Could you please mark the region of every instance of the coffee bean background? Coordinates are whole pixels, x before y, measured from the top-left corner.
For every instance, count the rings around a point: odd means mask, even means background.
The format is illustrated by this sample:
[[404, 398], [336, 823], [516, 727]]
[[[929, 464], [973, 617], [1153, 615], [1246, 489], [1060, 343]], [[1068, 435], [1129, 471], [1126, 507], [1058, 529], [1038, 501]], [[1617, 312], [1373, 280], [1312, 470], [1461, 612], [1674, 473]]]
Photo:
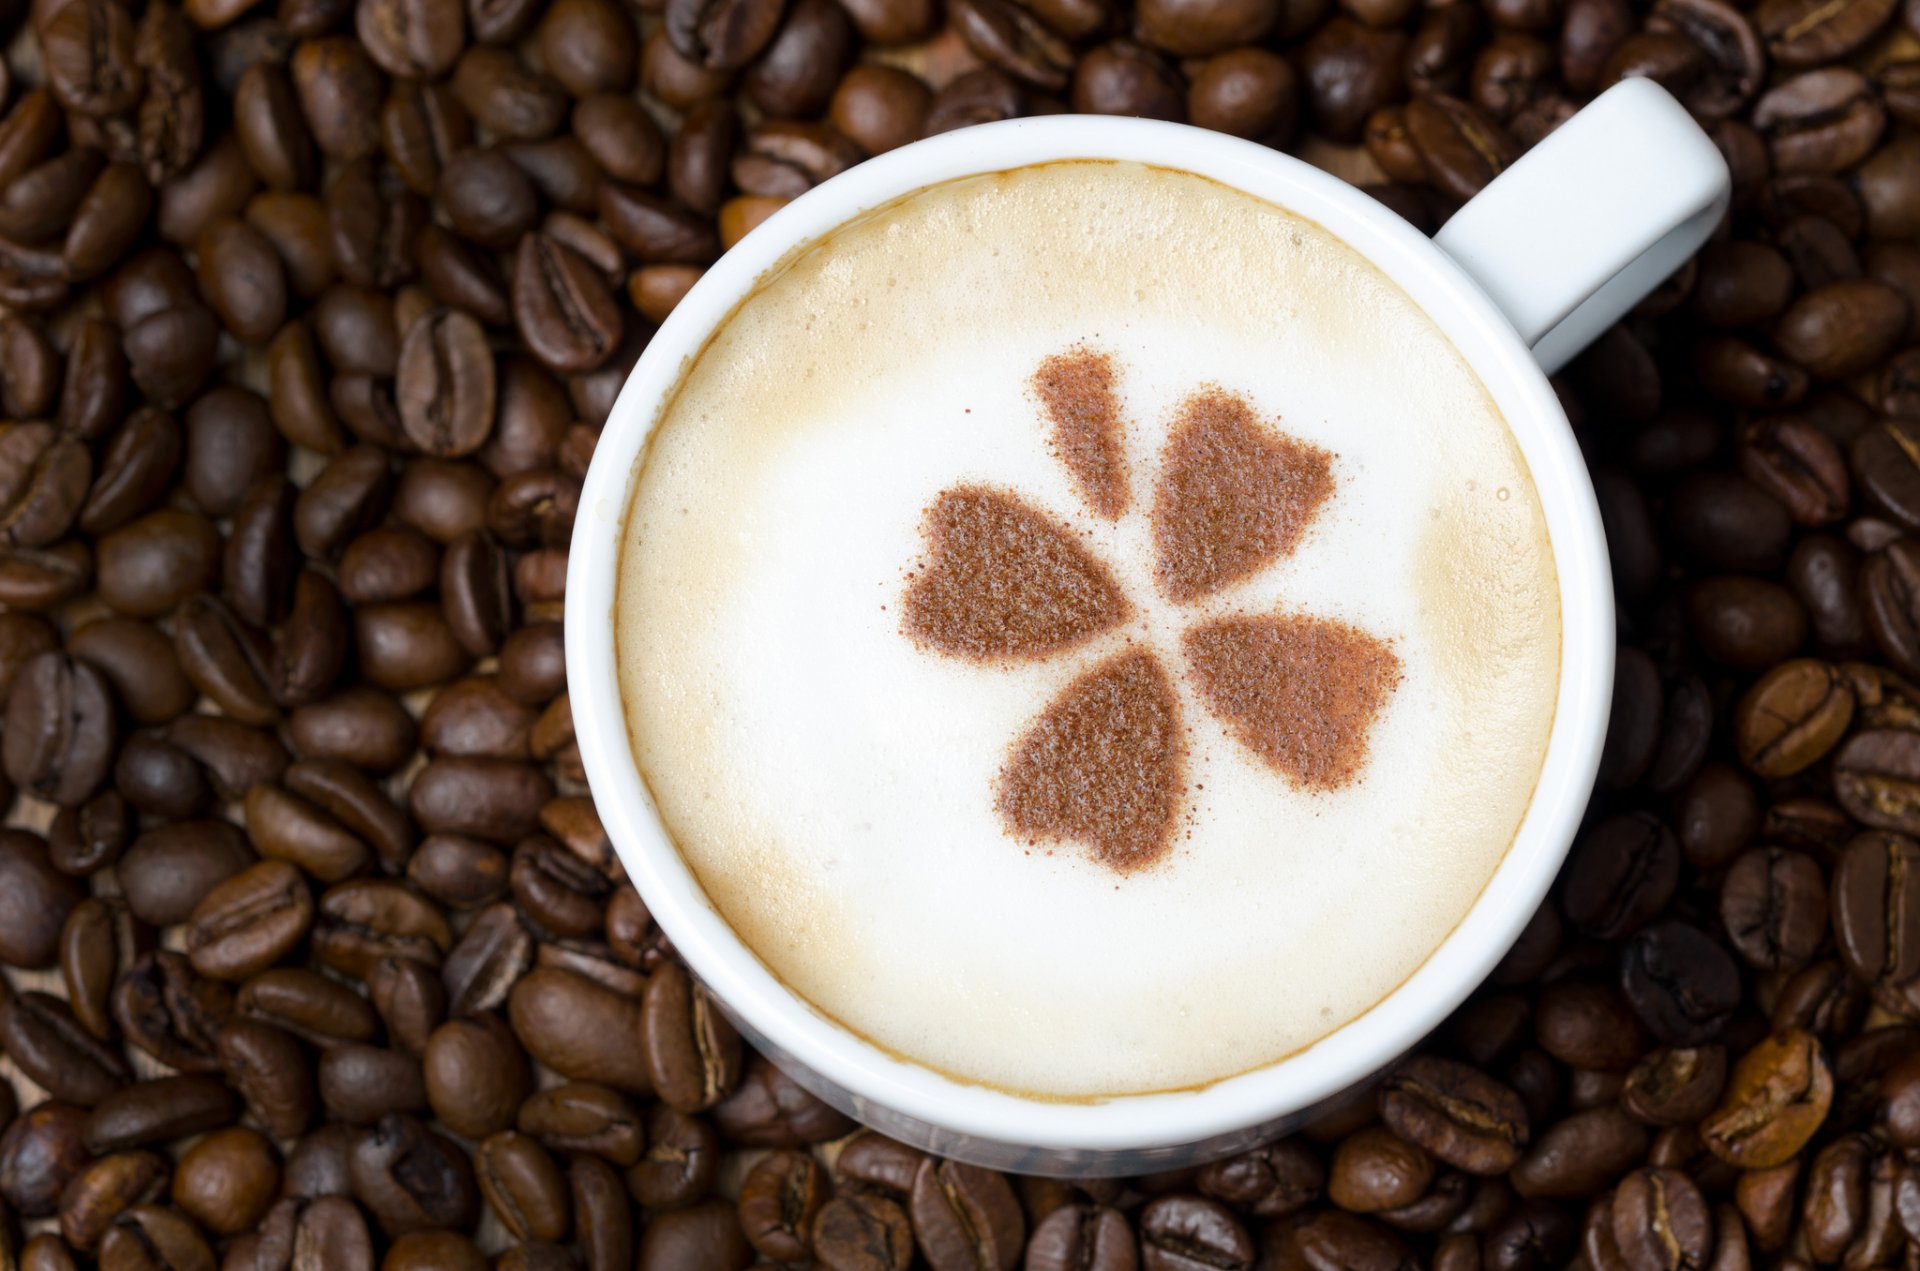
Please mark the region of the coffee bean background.
[[[0, 802], [0, 1271], [693, 1270], [812, 1264], [838, 1271], [1312, 1271], [1920, 1268], [1920, 0], [183, 0], [0, 0]], [[1351, 180], [1427, 231], [1595, 94], [1625, 76], [1655, 77], [1693, 110], [1732, 165], [1736, 205], [1714, 242], [1557, 380], [1600, 492], [1618, 593], [1619, 669], [1600, 789], [1558, 886], [1491, 981], [1409, 1060], [1286, 1139], [1199, 1170], [1070, 1186], [941, 1161], [852, 1126], [747, 1049], [691, 980], [618, 865], [582, 780], [562, 656], [563, 572], [582, 478], [613, 397], [650, 334], [712, 261], [784, 202], [874, 153], [975, 122], [1071, 110], [1181, 119], [1285, 149]]]

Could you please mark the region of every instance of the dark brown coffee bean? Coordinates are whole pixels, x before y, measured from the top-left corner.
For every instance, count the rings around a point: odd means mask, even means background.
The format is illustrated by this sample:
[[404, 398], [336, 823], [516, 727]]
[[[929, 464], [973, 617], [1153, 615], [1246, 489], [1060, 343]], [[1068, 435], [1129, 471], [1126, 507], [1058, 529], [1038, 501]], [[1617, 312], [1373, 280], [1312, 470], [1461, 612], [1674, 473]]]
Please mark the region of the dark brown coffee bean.
[[1729, 575], [1703, 579], [1693, 585], [1686, 597], [1688, 625], [1703, 652], [1732, 669], [1753, 673], [1790, 657], [1805, 641], [1808, 626], [1805, 611], [1790, 591], [1766, 580]]
[[1528, 1144], [1529, 1130], [1525, 1109], [1514, 1092], [1464, 1064], [1423, 1056], [1400, 1065], [1381, 1090], [1380, 1105], [1382, 1118], [1393, 1131], [1446, 1163], [1476, 1174], [1495, 1174], [1512, 1167]]
[[450, 0], [365, 0], [355, 6], [355, 31], [373, 61], [389, 74], [404, 79], [437, 79], [453, 68], [465, 39], [465, 14], [461, 5]]
[[15, 830], [0, 831], [0, 962], [24, 969], [38, 969], [53, 965], [60, 948], [62, 930], [74, 908], [84, 902], [86, 891], [56, 869], [45, 842], [30, 832]]
[[230, 1127], [208, 1135], [191, 1146], [181, 1157], [173, 1175], [171, 1195], [174, 1204], [207, 1231], [218, 1237], [235, 1236], [260, 1224], [279, 1192], [279, 1161], [271, 1143], [256, 1130], [246, 1127]]
[[602, 184], [598, 197], [599, 214], [620, 244], [646, 264], [708, 264], [719, 254], [719, 242], [710, 224], [667, 201], [638, 189], [610, 181]]
[[525, 1054], [510, 1030], [495, 1015], [488, 1015], [450, 1019], [435, 1030], [422, 1057], [427, 1097], [436, 1116], [450, 1128], [466, 1137], [478, 1139], [513, 1127], [517, 1111], [534, 1086]]
[[713, 70], [734, 70], [745, 66], [771, 41], [779, 25], [785, 6], [782, 0], [674, 0], [666, 5], [665, 30], [676, 52], [696, 65]]
[[1766, 138], [1776, 172], [1844, 172], [1869, 154], [1886, 126], [1886, 114], [1865, 75], [1842, 66], [1804, 72], [1770, 89], [1753, 107], [1753, 124]]
[[87, 1145], [97, 1154], [163, 1143], [230, 1124], [239, 1116], [239, 1103], [220, 1081], [200, 1074], [152, 1078], [129, 1085], [107, 1096], [93, 1109], [86, 1127]]
[[1203, 1198], [1178, 1194], [1161, 1197], [1147, 1204], [1139, 1218], [1142, 1251], [1141, 1266], [1149, 1271], [1188, 1271], [1192, 1268], [1209, 1267], [1240, 1269], [1253, 1267], [1256, 1254], [1254, 1244], [1242, 1224], [1223, 1205]]
[[1755, 22], [1776, 64], [1796, 70], [1842, 60], [1877, 32], [1892, 17], [1896, 6], [1886, 0], [1860, 0], [1829, 8], [1801, 0], [1766, 0], [1755, 12]]
[[1650, 1139], [1647, 1129], [1616, 1106], [1605, 1105], [1576, 1112], [1535, 1135], [1532, 1147], [1513, 1170], [1510, 1181], [1518, 1194], [1531, 1198], [1577, 1197], [1597, 1192], [1635, 1166], [1645, 1155]]
[[[363, 675], [380, 687], [395, 692], [411, 691], [450, 679], [465, 670], [472, 659], [459, 642], [439, 604], [415, 601], [364, 606], [354, 611], [355, 641]], [[419, 815], [419, 798], [416, 793], [416, 815]]]
[[0, 1006], [0, 1043], [19, 1070], [56, 1099], [83, 1106], [95, 1106], [131, 1080], [131, 1073], [119, 1052], [84, 1029], [63, 1000], [41, 992], [28, 992], [8, 997]]
[[1350, 1212], [1370, 1213], [1407, 1208], [1426, 1195], [1436, 1173], [1434, 1163], [1424, 1150], [1382, 1126], [1368, 1127], [1342, 1141], [1335, 1151], [1327, 1185], [1327, 1198]]
[[362, 1132], [348, 1160], [353, 1194], [390, 1237], [435, 1227], [470, 1227], [478, 1214], [478, 1190], [465, 1152], [414, 1117], [395, 1115]]
[[309, 1063], [292, 1034], [260, 1020], [237, 1018], [228, 1022], [219, 1034], [218, 1051], [224, 1076], [245, 1101], [248, 1112], [280, 1140], [292, 1140], [305, 1132], [316, 1106], [316, 1091]]
[[287, 314], [287, 287], [281, 259], [266, 236], [245, 221], [233, 217], [209, 228], [197, 244], [202, 294], [231, 334], [244, 343], [262, 343], [279, 329]]
[[220, 1067], [215, 1041], [233, 1011], [233, 995], [224, 985], [197, 975], [183, 955], [167, 949], [140, 955], [115, 983], [110, 1001], [112, 1017], [127, 1040], [168, 1067], [185, 1072], [212, 1072]]
[[403, 1051], [365, 1045], [347, 1044], [331, 1047], [321, 1055], [317, 1068], [317, 1088], [323, 1106], [334, 1119], [368, 1125], [391, 1113], [420, 1113], [429, 1107], [420, 1059]]
[[513, 985], [508, 1004], [514, 1033], [534, 1058], [565, 1077], [594, 1082], [638, 1093], [652, 1093], [651, 1072], [643, 1038], [641, 1003], [574, 973], [540, 969], [525, 974]]
[[1911, 744], [1913, 735], [1892, 730], [1859, 733], [1841, 747], [1834, 757], [1835, 794], [1848, 813], [1865, 824], [1904, 834], [1920, 830], [1920, 750]]
[[506, 1003], [509, 991], [533, 961], [533, 939], [511, 904], [492, 904], [476, 913], [447, 959], [444, 970], [450, 1011], [455, 1015], [494, 1009]]
[[513, 268], [513, 310], [516, 324], [527, 344], [544, 363], [558, 371], [590, 370], [605, 361], [619, 341], [623, 324], [602, 275], [582, 257], [545, 234], [535, 233], [522, 238]]
[[220, 532], [203, 516], [177, 508], [163, 508], [105, 536], [100, 542], [99, 573], [101, 598], [119, 612], [137, 618], [159, 617], [210, 584], [220, 566]]
[[646, 1227], [640, 1240], [636, 1271], [669, 1271], [673, 1268], [695, 1266], [723, 1271], [743, 1271], [753, 1263], [753, 1252], [742, 1233], [732, 1205], [721, 1201], [709, 1201], [657, 1215]]
[[[1404, 32], [1375, 30], [1340, 16], [1315, 30], [1302, 50], [1301, 77], [1310, 124], [1332, 140], [1347, 141], [1358, 139], [1366, 119], [1378, 109], [1402, 98], [1404, 86], [1404, 61], [1408, 38]], [[1435, 136], [1445, 137], [1444, 127]]]
[[61, 931], [59, 957], [61, 977], [74, 1017], [86, 1031], [98, 1040], [111, 1040], [115, 1034], [115, 1025], [110, 1010], [110, 998], [114, 982], [135, 933], [124, 909], [116, 909], [98, 898], [88, 897], [72, 909]]
[[80, 511], [79, 528], [86, 534], [101, 535], [116, 530], [161, 500], [180, 465], [181, 431], [168, 414], [144, 408], [133, 412], [113, 435], [100, 459], [100, 471]]
[[1920, 551], [1910, 539], [1896, 539], [1870, 555], [1861, 567], [1858, 585], [1863, 604], [1866, 630], [1883, 656], [1900, 672], [1911, 675], [1920, 669]]
[[435, 310], [415, 324], [401, 350], [397, 386], [397, 400], [408, 439], [425, 453], [446, 457], [468, 454], [480, 447], [493, 426], [495, 376], [492, 356], [479, 323], [459, 310]]
[[116, 737], [113, 700], [105, 678], [90, 666], [64, 654], [47, 652], [31, 660], [19, 671], [8, 699], [3, 743], [0, 747], [7, 778], [16, 786], [63, 807], [77, 807], [98, 789], [106, 776]]
[[1623, 1179], [1615, 1193], [1612, 1208], [1613, 1236], [1622, 1258], [1633, 1271], [1681, 1268], [1705, 1268], [1713, 1250], [1714, 1232], [1712, 1216], [1697, 1186], [1684, 1174], [1670, 1169], [1641, 1169]]
[[23, 1218], [47, 1217], [55, 1214], [62, 1192], [87, 1164], [91, 1154], [83, 1137], [89, 1116], [88, 1110], [49, 1099], [15, 1116], [0, 1137], [0, 1196]]
[[[908, 1217], [896, 1202], [874, 1193], [856, 1193], [829, 1200], [816, 1215], [811, 1235], [812, 1250], [820, 1263], [834, 1271], [906, 1271], [913, 1258], [913, 1237]], [[1096, 1267], [1101, 1264], [1081, 1262], [1063, 1265]]]
[[671, 962], [660, 969], [649, 981], [641, 1018], [653, 1088], [661, 1099], [682, 1111], [693, 1112], [707, 1109], [728, 1095], [740, 1078], [742, 1049], [738, 1034], [686, 973]]
[[1799, 298], [1776, 323], [1773, 336], [1777, 349], [1822, 379], [1842, 378], [1870, 368], [1892, 351], [1906, 330], [1910, 312], [1904, 295], [1876, 280], [1858, 279], [1831, 283]]
[[306, 122], [321, 153], [337, 161], [347, 162], [373, 154], [379, 146], [378, 113], [383, 94], [380, 74], [359, 42], [341, 35], [304, 41], [295, 51], [291, 63], [292, 77]]
[[320, 895], [311, 945], [315, 955], [324, 965], [363, 980], [383, 957], [400, 956], [437, 966], [452, 945], [453, 936], [445, 917], [433, 903], [401, 883], [380, 879], [358, 879], [337, 884]]
[[435, 969], [411, 958], [387, 957], [376, 964], [368, 978], [369, 995], [393, 1042], [407, 1052], [417, 1055], [425, 1051], [432, 1034], [446, 1017], [446, 990]]
[[1632, 1066], [1643, 1049], [1642, 1033], [1632, 1009], [1613, 985], [1590, 978], [1569, 976], [1555, 981], [1542, 990], [1535, 1010], [1534, 1023], [1536, 1039], [1541, 1048], [1560, 1061], [1577, 1068], [1620, 1072]]
[[646, 1147], [645, 1124], [628, 1100], [616, 1091], [594, 1083], [570, 1082], [539, 1092], [522, 1104], [516, 1115], [517, 1128], [555, 1151], [566, 1153], [591, 1153], [623, 1168], [636, 1164]]
[[1814, 956], [1826, 934], [1827, 900], [1825, 880], [1816, 862], [1803, 854], [1778, 848], [1756, 848], [1739, 858], [1730, 869], [1721, 890], [1721, 916], [1734, 946], [1750, 964], [1765, 969], [1798, 969]]
[[481, 1194], [514, 1239], [554, 1241], [566, 1237], [571, 1226], [570, 1199], [565, 1179], [547, 1151], [535, 1140], [508, 1129], [489, 1136], [479, 1144], [475, 1156], [475, 1170]]
[[427, 833], [456, 833], [503, 843], [515, 841], [536, 829], [539, 810], [553, 794], [552, 784], [539, 768], [509, 761], [468, 757], [436, 758], [416, 776], [410, 792], [413, 817]]
[[175, 618], [175, 652], [187, 677], [226, 713], [244, 723], [264, 726], [276, 722], [279, 712], [273, 688], [272, 652], [267, 640], [259, 631], [247, 625], [221, 601], [203, 593], [188, 599]]
[[474, 46], [462, 53], [451, 82], [457, 99], [477, 124], [500, 138], [535, 139], [552, 135], [565, 119], [568, 103], [560, 87], [546, 76], [527, 70], [513, 53], [501, 48]]
[[93, 473], [92, 461], [84, 446], [72, 438], [61, 438], [50, 425], [40, 423], [13, 424], [0, 431], [0, 536], [8, 546], [27, 549], [43, 548], [65, 535], [79, 517]]
[[808, 1155], [790, 1151], [772, 1153], [756, 1164], [743, 1183], [739, 1203], [741, 1225], [749, 1242], [766, 1258], [790, 1262], [806, 1259], [810, 1255], [812, 1224], [829, 1193], [824, 1170]]
[[1775, 416], [1756, 422], [1747, 429], [1740, 452], [1741, 469], [1748, 479], [1784, 506], [1795, 522], [1806, 527], [1835, 524], [1847, 512], [1850, 490], [1846, 462], [1838, 445], [1812, 424], [1790, 417]]
[[116, 1218], [131, 1206], [151, 1203], [166, 1196], [172, 1168], [167, 1158], [145, 1150], [106, 1155], [88, 1164], [67, 1184], [60, 1201], [60, 1231], [66, 1241], [82, 1252], [95, 1250]]
[[1584, 934], [1607, 940], [1621, 939], [1654, 918], [1671, 900], [1679, 881], [1681, 853], [1678, 840], [1670, 829], [1650, 813], [1631, 813], [1609, 818], [1586, 832], [1576, 845], [1564, 875], [1562, 903], [1569, 921]]
[[187, 947], [195, 969], [204, 975], [223, 980], [244, 980], [281, 960], [305, 937], [313, 918], [312, 895], [299, 871], [283, 861], [268, 860], [256, 864], [213, 888], [195, 908], [187, 931]]

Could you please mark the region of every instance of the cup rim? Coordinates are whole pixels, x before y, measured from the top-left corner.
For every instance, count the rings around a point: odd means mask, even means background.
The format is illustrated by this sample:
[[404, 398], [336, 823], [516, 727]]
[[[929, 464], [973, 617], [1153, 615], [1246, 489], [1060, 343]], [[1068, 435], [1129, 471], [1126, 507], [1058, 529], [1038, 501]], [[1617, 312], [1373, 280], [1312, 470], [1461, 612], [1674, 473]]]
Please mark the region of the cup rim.
[[[571, 686], [617, 686], [572, 693], [576, 739], [605, 830], [654, 917], [692, 970], [753, 1032], [850, 1096], [957, 1134], [1057, 1151], [1104, 1152], [1191, 1144], [1256, 1126], [1330, 1098], [1388, 1065], [1420, 1041], [1483, 981], [1535, 914], [1574, 837], [1597, 772], [1610, 705], [1614, 650], [1611, 575], [1592, 482], [1557, 398], [1527, 347], [1485, 293], [1429, 239], [1367, 194], [1318, 169], [1264, 146], [1180, 124], [1096, 116], [1053, 116], [980, 125], [923, 140], [858, 165], [783, 206], [705, 272], [657, 331], [614, 402], [583, 488], [568, 564], [565, 659]], [[888, 1054], [824, 1015], [780, 982], [720, 917], [660, 823], [631, 751], [614, 658], [614, 604], [622, 525], [643, 446], [665, 401], [712, 331], [795, 249], [913, 190], [968, 176], [1077, 159], [1131, 161], [1192, 172], [1254, 195], [1319, 223], [1392, 278], [1450, 338], [1498, 404], [1527, 462], [1547, 521], [1560, 589], [1562, 645], [1555, 715], [1535, 791], [1513, 843], [1465, 917], [1416, 971], [1373, 1007], [1306, 1048], [1271, 1064], [1197, 1089], [1068, 1102], [1022, 1095], [956, 1080]]]

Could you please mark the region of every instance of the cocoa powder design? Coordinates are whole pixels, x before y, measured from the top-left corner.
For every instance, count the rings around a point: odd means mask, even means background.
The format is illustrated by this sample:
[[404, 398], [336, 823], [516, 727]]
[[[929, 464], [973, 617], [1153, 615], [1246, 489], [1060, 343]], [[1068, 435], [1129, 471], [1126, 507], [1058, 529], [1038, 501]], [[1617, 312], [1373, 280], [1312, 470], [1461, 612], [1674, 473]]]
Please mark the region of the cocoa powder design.
[[[1011, 744], [992, 791], [996, 812], [1009, 835], [1027, 843], [1078, 843], [1097, 862], [1125, 875], [1168, 857], [1187, 803], [1187, 744], [1175, 684], [1160, 653], [1130, 642], [1070, 681]], [[941, 492], [922, 519], [926, 550], [910, 575], [903, 602], [903, 634], [929, 651], [985, 664], [1056, 656], [1123, 626], [1135, 612], [1109, 569], [1060, 522], [1010, 490], [968, 483]], [[1313, 793], [1333, 793], [1358, 781], [1366, 770], [1370, 732], [1404, 678], [1392, 643], [1343, 621], [1280, 611], [1202, 620], [1182, 634], [1179, 657], [1202, 707], [1281, 781]], [[1148, 512], [1157, 588], [1181, 606], [1244, 582], [1298, 549], [1336, 487], [1333, 454], [1262, 422], [1247, 399], [1210, 385], [1178, 406]], [[1077, 345], [1044, 361], [1031, 382], [1052, 430], [1053, 446], [1087, 508], [1105, 518], [1123, 515], [1131, 500], [1112, 357]]]

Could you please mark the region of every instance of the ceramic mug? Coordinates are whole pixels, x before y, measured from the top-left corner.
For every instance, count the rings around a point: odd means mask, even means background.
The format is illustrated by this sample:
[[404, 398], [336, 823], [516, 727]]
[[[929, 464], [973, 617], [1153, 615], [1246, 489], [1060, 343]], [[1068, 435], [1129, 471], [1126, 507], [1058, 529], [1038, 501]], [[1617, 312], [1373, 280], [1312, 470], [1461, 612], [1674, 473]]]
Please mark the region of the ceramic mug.
[[[1628, 80], [1610, 90], [1503, 173], [1430, 240], [1360, 190], [1266, 147], [1177, 124], [1088, 116], [1053, 116], [967, 128], [907, 146], [851, 169], [784, 206], [705, 273], [653, 337], [611, 410], [584, 486], [571, 551], [566, 607], [566, 658], [577, 744], [607, 833], [663, 931], [750, 1041], [817, 1096], [892, 1137], [949, 1157], [1014, 1171], [1090, 1176], [1175, 1168], [1245, 1149], [1298, 1123], [1317, 1105], [1367, 1079], [1417, 1043], [1484, 980], [1541, 903], [1574, 836], [1593, 783], [1604, 738], [1613, 675], [1613, 600], [1604, 539], [1590, 478], [1548, 377], [1697, 251], [1726, 210], [1730, 182], [1722, 156], [1681, 107], [1651, 80]], [[1373, 1008], [1300, 1053], [1200, 1089], [1080, 1102], [1046, 1101], [959, 1082], [881, 1051], [817, 1011], [777, 980], [718, 915], [662, 827], [633, 759], [615, 671], [613, 611], [621, 530], [644, 442], [693, 357], [744, 298], [791, 253], [871, 209], [928, 186], [971, 175], [1069, 159], [1125, 160], [1189, 171], [1247, 192], [1324, 226], [1384, 272], [1425, 311], [1480, 376], [1521, 447], [1541, 498], [1561, 587], [1563, 660], [1555, 716], [1536, 792], [1512, 846], [1465, 919], [1407, 981]]]

